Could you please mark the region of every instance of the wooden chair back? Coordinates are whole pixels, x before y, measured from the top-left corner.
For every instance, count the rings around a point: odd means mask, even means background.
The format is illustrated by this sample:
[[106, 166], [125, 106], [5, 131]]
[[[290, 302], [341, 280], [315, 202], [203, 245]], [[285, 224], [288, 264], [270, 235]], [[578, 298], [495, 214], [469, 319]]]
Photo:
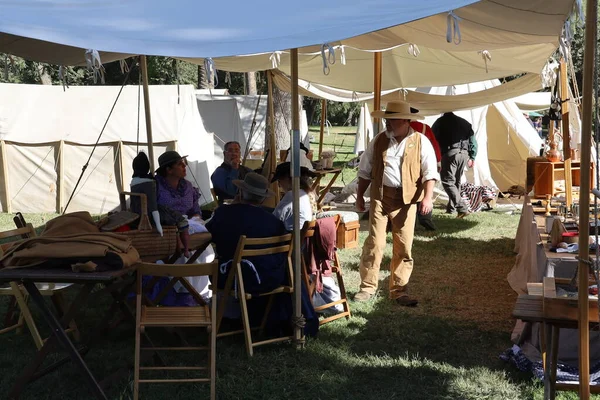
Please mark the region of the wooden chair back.
[[[275, 296], [284, 293], [293, 294], [293, 271], [292, 266], [293, 234], [286, 234], [280, 236], [261, 238], [249, 238], [243, 235], [239, 239], [235, 254], [224, 287], [217, 318], [217, 327], [218, 337], [240, 333], [244, 334], [248, 356], [252, 356], [254, 347], [267, 344], [292, 340], [294, 336], [285, 336], [272, 339], [257, 341], [253, 340], [251, 330], [259, 329], [261, 334], [265, 327]], [[286, 272], [288, 276], [288, 284], [279, 286], [268, 292], [257, 294], [246, 293], [242, 271], [242, 260], [248, 257], [279, 254], [286, 254]], [[237, 280], [237, 296], [239, 300], [242, 317], [243, 329], [229, 332], [219, 332], [220, 326], [229, 297], [233, 295], [232, 289], [234, 280]], [[251, 327], [248, 314], [247, 301], [257, 297], [264, 297], [270, 296], [261, 323], [259, 327]]]
[[[197, 291], [187, 282], [186, 277], [199, 276], [210, 276], [211, 282], [216, 282], [218, 276], [219, 266], [217, 260], [210, 263], [198, 264], [162, 264], [140, 263], [137, 269], [136, 296], [136, 335], [134, 381], [134, 399], [138, 399], [140, 383], [210, 383], [210, 399], [216, 399], [216, 336], [217, 296], [213, 295], [210, 306], [203, 301]], [[199, 306], [183, 307], [175, 307], [147, 305], [144, 296], [141, 278], [145, 275], [165, 277], [172, 277], [171, 282], [180, 280], [196, 300], [200, 299]], [[150, 342], [150, 347], [141, 347], [141, 334], [149, 327], [176, 328], [201, 327], [207, 330], [209, 346], [191, 346], [186, 343], [184, 347], [156, 347]], [[146, 350], [161, 351], [208, 351], [208, 367], [200, 366], [141, 366], [141, 352]], [[172, 378], [168, 375], [159, 379], [148, 379], [140, 377], [141, 371], [168, 371], [172, 373], [188, 371], [208, 371], [208, 376], [189, 378]]]
[[[318, 324], [322, 325], [345, 316], [348, 320], [351, 315], [343, 277], [341, 263], [336, 249], [333, 261], [332, 271], [336, 276], [340, 292], [340, 300], [314, 307], [315, 311], [318, 312], [342, 303], [343, 308], [343, 312], [321, 319]], [[311, 279], [311, 275], [305, 252], [302, 252], [301, 258], [302, 268], [301, 276], [309, 294], [310, 299], [312, 300], [317, 288], [315, 279]], [[316, 239], [316, 232], [317, 220], [313, 220], [305, 222], [301, 232], [301, 242], [304, 245], [309, 245], [309, 242]], [[341, 222], [341, 215], [333, 215], [336, 230]]]

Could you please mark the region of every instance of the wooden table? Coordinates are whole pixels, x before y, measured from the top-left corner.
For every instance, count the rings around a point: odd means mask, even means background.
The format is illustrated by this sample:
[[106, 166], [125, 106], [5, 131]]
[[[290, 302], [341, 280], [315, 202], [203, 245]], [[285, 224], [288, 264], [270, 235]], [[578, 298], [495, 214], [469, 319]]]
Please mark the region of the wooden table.
[[[312, 188], [315, 193], [317, 197], [317, 204], [319, 208], [320, 208], [325, 196], [335, 182], [342, 170], [338, 168], [339, 169], [330, 169], [316, 170], [312, 171], [317, 175], [313, 183]], [[323, 177], [328, 174], [333, 174], [333, 175], [329, 183], [322, 189], [320, 187], [320, 182]]]
[[[82, 357], [108, 324], [111, 318], [119, 309], [134, 320], [131, 312], [124, 301], [134, 282], [135, 266], [125, 269], [96, 272], [85, 272], [77, 273], [65, 268], [32, 268], [0, 269], [0, 283], [14, 281], [22, 283], [34, 302], [39, 308], [42, 316], [51, 329], [52, 333], [30, 363], [22, 372], [15, 382], [8, 396], [12, 399], [18, 398], [26, 385], [30, 382], [43, 376], [64, 364], [70, 359], [84, 377], [90, 389], [90, 398], [92, 393], [98, 399], [108, 399], [99, 384], [87, 366]], [[87, 299], [97, 284], [102, 284], [106, 288], [96, 293], [109, 292], [113, 298], [113, 303], [94, 331], [93, 335], [82, 349], [77, 349], [65, 331], [68, 324], [86, 304]], [[35, 282], [54, 282], [80, 284], [80, 290], [66, 310], [65, 315], [59, 316], [54, 314], [36, 287]], [[45, 369], [38, 371], [44, 360], [51, 352], [60, 348], [67, 352], [68, 356], [54, 363]]]

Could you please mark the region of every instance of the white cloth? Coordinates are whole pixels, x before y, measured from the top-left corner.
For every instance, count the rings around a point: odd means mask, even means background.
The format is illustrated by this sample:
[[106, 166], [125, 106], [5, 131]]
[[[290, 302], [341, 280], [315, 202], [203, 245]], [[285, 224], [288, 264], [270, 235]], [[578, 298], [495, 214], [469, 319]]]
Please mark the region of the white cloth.
[[[387, 152], [384, 168], [383, 185], [390, 187], [402, 187], [401, 177], [403, 157], [406, 144], [406, 139], [416, 134], [421, 135], [421, 163], [422, 181], [434, 180], [439, 181], [440, 177], [437, 168], [437, 162], [434, 149], [428, 138], [422, 134], [417, 132], [410, 128], [409, 134], [401, 142], [397, 142], [395, 138], [389, 132], [379, 133], [387, 135], [390, 139], [390, 143]], [[375, 138], [370, 143], [366, 152], [362, 155], [359, 166], [358, 177], [371, 181], [371, 177]]]
[[[195, 276], [186, 278], [190, 284], [201, 296], [205, 301], [209, 301], [212, 296], [212, 292], [209, 288], [210, 282], [208, 276]], [[215, 260], [215, 252], [210, 244], [197, 259], [195, 263], [201, 264], [202, 263], [209, 263]], [[191, 229], [193, 225], [193, 233], [197, 233], [208, 232], [204, 225], [194, 219], [189, 219], [190, 227], [190, 234], [193, 234]], [[179, 293], [186, 293], [187, 289], [179, 282], [173, 288]], [[187, 258], [183, 255], [175, 261], [174, 264], [184, 264], [187, 262]], [[195, 254], [192, 251], [190, 255]]]
[[[314, 168], [311, 161], [308, 158], [306, 154], [303, 150], [300, 150], [300, 165], [301, 167], [305, 167], [312, 171]], [[288, 151], [288, 154], [286, 158], [286, 161], [291, 162], [291, 151]]]
[[[288, 191], [277, 205], [273, 212], [275, 216], [284, 222], [286, 230], [293, 231], [294, 214], [293, 213], [293, 191]], [[300, 228], [302, 228], [305, 222], [313, 220], [313, 213], [309, 195], [304, 190], [300, 189], [299, 207], [300, 209]]]

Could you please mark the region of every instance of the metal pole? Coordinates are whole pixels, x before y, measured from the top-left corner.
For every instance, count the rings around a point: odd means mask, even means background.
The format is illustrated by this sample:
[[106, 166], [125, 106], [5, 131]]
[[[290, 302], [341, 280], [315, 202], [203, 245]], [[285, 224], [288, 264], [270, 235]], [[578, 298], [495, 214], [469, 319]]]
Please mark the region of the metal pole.
[[150, 170], [153, 175], [155, 170], [154, 165], [154, 154], [153, 143], [152, 130], [151, 117], [150, 106], [149, 91], [148, 82], [147, 61], [145, 55], [140, 55], [140, 68], [142, 76], [144, 101], [145, 116], [147, 136], [148, 154], [150, 165]]
[[302, 317], [301, 302], [301, 269], [300, 237], [299, 202], [300, 178], [300, 160], [299, 156], [300, 146], [299, 102], [298, 99], [298, 49], [292, 49], [290, 53], [291, 57], [291, 97], [292, 121], [291, 160], [293, 187], [293, 198], [294, 228], [293, 243], [294, 247], [293, 251], [294, 271], [294, 316], [297, 323], [294, 327], [294, 338], [297, 348], [303, 348], [303, 333], [298, 324]]
[[579, 354], [579, 397], [586, 400], [590, 398], [589, 377], [589, 316], [588, 283], [589, 233], [590, 176], [591, 142], [592, 122], [593, 80], [595, 61], [595, 53], [597, 21], [598, 0], [587, 0], [583, 74], [582, 107], [582, 143], [580, 167], [581, 180], [580, 185], [580, 214], [579, 225], [585, 229], [580, 229], [579, 236], [578, 294]]

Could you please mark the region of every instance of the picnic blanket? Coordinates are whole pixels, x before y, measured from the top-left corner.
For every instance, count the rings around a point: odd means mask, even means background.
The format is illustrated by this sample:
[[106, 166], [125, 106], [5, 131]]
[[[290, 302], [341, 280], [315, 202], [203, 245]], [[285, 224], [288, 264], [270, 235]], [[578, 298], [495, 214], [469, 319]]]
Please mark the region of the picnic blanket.
[[20, 241], [8, 248], [0, 260], [0, 268], [20, 268], [44, 265], [46, 267], [70, 266], [76, 264], [91, 262], [96, 264], [101, 269], [116, 269], [130, 266], [139, 260], [139, 255], [136, 249], [131, 246], [131, 240], [125, 236], [113, 233], [101, 232], [88, 212], [77, 212], [60, 216], [48, 222], [45, 229], [40, 236]]

